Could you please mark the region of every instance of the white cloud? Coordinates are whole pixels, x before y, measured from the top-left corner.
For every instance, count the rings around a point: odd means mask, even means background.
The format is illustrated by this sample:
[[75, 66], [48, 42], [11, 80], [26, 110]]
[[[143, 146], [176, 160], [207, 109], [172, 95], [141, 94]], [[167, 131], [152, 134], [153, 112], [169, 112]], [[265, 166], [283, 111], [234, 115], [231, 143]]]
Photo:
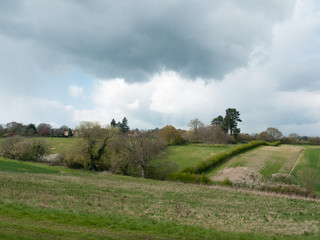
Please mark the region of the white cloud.
[[70, 85], [68, 89], [69, 93], [71, 96], [76, 98], [79, 97], [83, 95], [83, 89], [84, 88], [80, 87], [74, 85]]
[[72, 127], [74, 123], [72, 121], [73, 116], [73, 112], [72, 107], [64, 105], [63, 103], [57, 101], [53, 101], [45, 99], [32, 97], [28, 96], [9, 96], [5, 94], [1, 94], [0, 99], [0, 108], [5, 110], [2, 115], [1, 118], [2, 123], [7, 123], [12, 121], [21, 122], [25, 124], [32, 123], [38, 124], [41, 123], [51, 123], [54, 127], [64, 125], [68, 125]]
[[[302, 1], [278, 0], [260, 2], [231, 0], [222, 2], [206, 0], [196, 4], [183, 1], [164, 1], [155, 5], [142, 0], [124, 10], [129, 15], [117, 14], [123, 10], [122, 4], [111, 4], [109, 15], [99, 11], [95, 18], [91, 18], [92, 12], [104, 5], [103, 0], [91, 4], [57, 1], [49, 5], [33, 0], [38, 9], [59, 9], [64, 11], [52, 11], [48, 18], [32, 4], [0, 12], [3, 17], [0, 21], [0, 45], [3, 53], [0, 58], [1, 89], [0, 106], [5, 114], [1, 114], [1, 122], [17, 121], [34, 122], [55, 122], [63, 124], [76, 123], [83, 120], [98, 121], [109, 124], [113, 117], [120, 122], [125, 115], [131, 127], [150, 128], [171, 124], [184, 128], [191, 119], [198, 118], [207, 124], [218, 115], [224, 115], [225, 108], [234, 107], [239, 110], [243, 121], [240, 125], [242, 131], [251, 133], [263, 131], [268, 127], [277, 127], [286, 134], [293, 132], [308, 135], [320, 135], [320, 70], [320, 8], [317, 0]], [[78, 82], [72, 79], [67, 83], [61, 79], [48, 83], [46, 78], [57, 79], [60, 73], [76, 66], [89, 78]], [[59, 90], [64, 89], [64, 100], [57, 94], [56, 102], [34, 97], [34, 92], [49, 92], [54, 84], [59, 85]], [[87, 16], [85, 25], [68, 19]], [[93, 90], [89, 99], [83, 97], [93, 84]], [[67, 97], [66, 90], [74, 99]], [[159, 72], [160, 66], [165, 69]], [[138, 76], [143, 76], [143, 82]]]

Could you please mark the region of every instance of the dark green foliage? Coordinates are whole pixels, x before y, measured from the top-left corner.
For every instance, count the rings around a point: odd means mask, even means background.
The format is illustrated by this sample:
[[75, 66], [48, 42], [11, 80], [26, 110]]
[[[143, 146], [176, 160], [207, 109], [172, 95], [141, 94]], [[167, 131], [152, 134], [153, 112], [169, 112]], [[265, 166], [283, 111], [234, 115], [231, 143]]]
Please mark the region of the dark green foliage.
[[31, 124], [27, 125], [25, 132], [26, 135], [28, 136], [32, 136], [37, 134], [37, 129], [35, 125], [34, 124]]
[[193, 174], [194, 173], [182, 172], [178, 172], [176, 173], [172, 173], [168, 175], [168, 180], [171, 181], [177, 181], [187, 183], [200, 183], [200, 179], [199, 175]]
[[214, 118], [211, 122], [212, 125], [221, 126], [222, 126], [224, 119], [220, 114], [218, 117]]
[[211, 184], [212, 182], [204, 173], [200, 175], [194, 174], [192, 173], [179, 172], [175, 173], [172, 173], [168, 175], [168, 180], [171, 181], [176, 181], [185, 183], [206, 184]]
[[212, 184], [212, 180], [206, 175], [203, 173], [202, 172], [200, 179], [200, 183], [203, 184]]
[[203, 172], [205, 172], [221, 164], [227, 160], [228, 159], [236, 155], [247, 151], [262, 145], [275, 146], [279, 145], [280, 143], [281, 142], [269, 143], [268, 143], [264, 141], [252, 141], [252, 142], [245, 144], [240, 145], [226, 152], [223, 152], [209, 158], [207, 160], [201, 161], [197, 164], [195, 166], [186, 168], [182, 170], [182, 172], [187, 173], [192, 173], [199, 174]]
[[222, 130], [227, 133], [230, 132], [230, 135], [235, 135], [239, 133], [240, 133], [240, 129], [238, 128], [237, 127], [238, 122], [242, 122], [242, 120], [240, 118], [240, 113], [234, 108], [229, 108], [227, 109], [226, 110], [226, 114], [224, 118], [220, 115], [212, 120], [211, 123], [213, 125], [221, 127]]
[[169, 174], [177, 171], [178, 169], [178, 165], [175, 163], [166, 159], [160, 159], [160, 162], [159, 160], [157, 161], [151, 162], [147, 169], [146, 174], [146, 178], [161, 180], [165, 180], [167, 179]]
[[115, 126], [117, 125], [115, 119], [112, 119], [111, 123], [109, 124], [113, 127], [117, 127]]

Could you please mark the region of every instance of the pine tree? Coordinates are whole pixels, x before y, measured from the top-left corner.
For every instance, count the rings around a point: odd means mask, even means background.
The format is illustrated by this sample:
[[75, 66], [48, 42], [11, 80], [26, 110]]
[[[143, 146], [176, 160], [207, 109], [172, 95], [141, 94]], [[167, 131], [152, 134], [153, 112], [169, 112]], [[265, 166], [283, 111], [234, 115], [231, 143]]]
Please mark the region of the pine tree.
[[116, 127], [116, 125], [117, 125], [115, 120], [113, 118], [110, 124], [112, 127]]
[[120, 128], [121, 132], [126, 133], [128, 131], [129, 131], [128, 121], [126, 117], [124, 117], [121, 123]]

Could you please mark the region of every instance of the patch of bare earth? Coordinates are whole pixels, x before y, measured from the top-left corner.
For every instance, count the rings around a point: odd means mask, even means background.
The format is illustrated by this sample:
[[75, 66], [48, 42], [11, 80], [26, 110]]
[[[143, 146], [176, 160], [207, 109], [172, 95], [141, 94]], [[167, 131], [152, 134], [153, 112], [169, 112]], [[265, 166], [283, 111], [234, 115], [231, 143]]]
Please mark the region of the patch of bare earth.
[[223, 180], [228, 179], [231, 181], [237, 181], [254, 182], [260, 179], [261, 179], [262, 175], [257, 171], [251, 168], [245, 167], [236, 167], [232, 168], [225, 168], [221, 170], [215, 175], [211, 178], [214, 181], [225, 181]]

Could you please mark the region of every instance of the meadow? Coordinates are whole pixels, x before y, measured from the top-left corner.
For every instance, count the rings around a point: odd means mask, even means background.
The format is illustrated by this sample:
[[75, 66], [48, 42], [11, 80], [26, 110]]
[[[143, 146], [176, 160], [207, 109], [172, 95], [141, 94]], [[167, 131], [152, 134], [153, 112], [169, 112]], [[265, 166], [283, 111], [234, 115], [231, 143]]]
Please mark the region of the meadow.
[[178, 165], [179, 166], [179, 170], [181, 170], [187, 167], [192, 166], [198, 163], [199, 161], [204, 160], [219, 153], [226, 151], [234, 147], [236, 145], [225, 145], [203, 144], [189, 144], [187, 145], [183, 145], [169, 146], [168, 151], [166, 155], [167, 158]]
[[[316, 146], [305, 146], [305, 150], [304, 150], [303, 154], [299, 160], [296, 164], [293, 170], [292, 169], [292, 174], [293, 176], [297, 176], [298, 171], [306, 168], [310, 168], [316, 171], [317, 175], [320, 176], [320, 147]], [[320, 195], [320, 180], [319, 180], [317, 185], [316, 188], [318, 194]]]
[[[231, 239], [319, 239], [320, 216], [320, 205], [318, 201], [264, 194], [253, 194], [248, 192], [219, 187], [187, 184], [151, 180], [101, 173], [68, 169], [61, 167], [50, 167], [44, 164], [21, 162], [16, 171], [4, 167], [11, 163], [17, 165], [16, 161], [0, 158], [0, 165], [0, 239], [7, 239]], [[51, 168], [54, 172], [46, 172]]]

